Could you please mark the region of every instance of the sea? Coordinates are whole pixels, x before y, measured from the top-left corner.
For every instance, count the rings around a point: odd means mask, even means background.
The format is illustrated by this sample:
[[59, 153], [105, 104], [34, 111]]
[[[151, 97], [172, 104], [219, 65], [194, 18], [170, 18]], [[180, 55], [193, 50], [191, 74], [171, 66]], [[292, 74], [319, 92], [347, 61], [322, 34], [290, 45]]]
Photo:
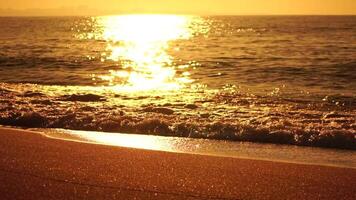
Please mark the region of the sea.
[[[218, 141], [230, 144], [270, 144], [276, 150], [279, 146], [334, 149], [334, 151], [351, 150], [347, 155], [355, 160], [356, 140], [356, 16], [202, 16], [180, 15], [131, 15], [84, 17], [0, 17], [0, 124], [6, 126], [42, 129], [50, 133], [56, 130], [87, 131], [89, 135], [118, 134], [152, 135], [193, 140], [194, 145], [199, 145], [199, 141]], [[224, 143], [219, 143], [219, 149], [230, 148]]]

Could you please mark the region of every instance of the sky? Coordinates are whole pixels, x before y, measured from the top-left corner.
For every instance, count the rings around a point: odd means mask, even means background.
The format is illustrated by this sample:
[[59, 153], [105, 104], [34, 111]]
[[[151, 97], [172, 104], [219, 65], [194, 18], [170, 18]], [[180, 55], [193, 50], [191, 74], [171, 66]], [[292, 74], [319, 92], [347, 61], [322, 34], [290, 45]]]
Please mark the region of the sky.
[[356, 0], [0, 0], [0, 16], [9, 15], [103, 15], [127, 13], [165, 13], [184, 14], [227, 15], [293, 15], [299, 14], [304, 15], [338, 15], [349, 14], [356, 15]]

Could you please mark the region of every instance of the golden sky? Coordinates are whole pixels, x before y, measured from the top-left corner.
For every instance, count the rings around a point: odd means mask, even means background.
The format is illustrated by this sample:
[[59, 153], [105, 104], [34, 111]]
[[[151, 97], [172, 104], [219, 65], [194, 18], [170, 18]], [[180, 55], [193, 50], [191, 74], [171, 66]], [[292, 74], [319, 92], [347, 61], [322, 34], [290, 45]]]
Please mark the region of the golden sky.
[[356, 0], [0, 0], [0, 15], [12, 14], [25, 15], [68, 15], [103, 14], [130, 13], [164, 13], [197, 14], [247, 15], [252, 14], [320, 14], [326, 15], [329, 14], [356, 14]]

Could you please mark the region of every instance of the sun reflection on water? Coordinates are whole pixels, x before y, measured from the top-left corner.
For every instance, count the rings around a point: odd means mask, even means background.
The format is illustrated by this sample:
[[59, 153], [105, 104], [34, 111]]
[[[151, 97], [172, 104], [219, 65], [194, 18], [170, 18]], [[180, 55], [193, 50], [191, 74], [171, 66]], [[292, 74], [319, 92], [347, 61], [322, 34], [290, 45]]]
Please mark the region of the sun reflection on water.
[[98, 36], [95, 37], [106, 41], [106, 51], [102, 55], [102, 62], [108, 61], [117, 63], [119, 69], [110, 70], [108, 74], [98, 76], [100, 79], [108, 81], [109, 85], [115, 86], [119, 90], [127, 91], [160, 90], [176, 90], [184, 87], [188, 84], [194, 82], [188, 71], [177, 72], [177, 69], [181, 69], [188, 70], [189, 66], [179, 66], [174, 63], [174, 58], [167, 52], [172, 48], [170, 43], [174, 41], [190, 39], [199, 33], [207, 32], [206, 27], [198, 25], [204, 23], [201, 18], [193, 16], [167, 15], [121, 15], [119, 16], [111, 16], [99, 17], [96, 19]]

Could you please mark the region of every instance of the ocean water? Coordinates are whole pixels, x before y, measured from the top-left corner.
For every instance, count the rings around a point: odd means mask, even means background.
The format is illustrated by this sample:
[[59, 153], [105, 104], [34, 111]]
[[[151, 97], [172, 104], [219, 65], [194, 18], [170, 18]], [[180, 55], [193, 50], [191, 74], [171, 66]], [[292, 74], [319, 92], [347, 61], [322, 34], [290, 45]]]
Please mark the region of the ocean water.
[[245, 141], [339, 148], [356, 149], [356, 16], [191, 16], [169, 15], [120, 15], [99, 17], [0, 17], [0, 124], [5, 125], [36, 128], [61, 128], [79, 130], [132, 133], [238, 141]]

